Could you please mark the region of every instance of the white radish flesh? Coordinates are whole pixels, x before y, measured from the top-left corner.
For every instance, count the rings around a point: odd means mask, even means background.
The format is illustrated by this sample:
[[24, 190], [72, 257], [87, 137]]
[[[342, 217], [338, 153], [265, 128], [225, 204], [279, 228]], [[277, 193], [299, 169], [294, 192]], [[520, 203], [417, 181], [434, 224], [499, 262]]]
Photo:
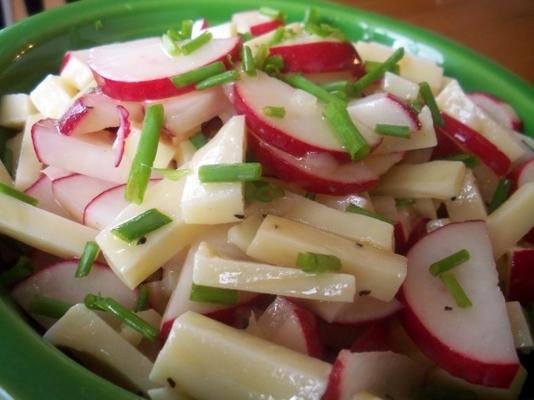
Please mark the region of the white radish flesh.
[[55, 198], [52, 187], [52, 182], [47, 175], [42, 174], [25, 192], [26, 194], [35, 198], [38, 200], [37, 207], [65, 218], [71, 218], [71, 216]]

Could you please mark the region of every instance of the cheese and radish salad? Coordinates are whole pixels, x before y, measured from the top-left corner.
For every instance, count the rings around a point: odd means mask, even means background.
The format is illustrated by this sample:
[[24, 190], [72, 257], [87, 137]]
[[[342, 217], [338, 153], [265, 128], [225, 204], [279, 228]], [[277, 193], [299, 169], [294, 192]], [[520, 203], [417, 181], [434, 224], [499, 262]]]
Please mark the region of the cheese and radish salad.
[[517, 399], [527, 376], [517, 354], [531, 351], [534, 345], [524, 307], [534, 302], [534, 141], [521, 132], [521, 120], [511, 106], [487, 93], [468, 93], [435, 62], [373, 42], [353, 41], [310, 8], [301, 22], [286, 23], [280, 11], [266, 8], [234, 14], [229, 22], [211, 27], [206, 20], [184, 20], [160, 36], [66, 52], [59, 74], [46, 76], [29, 94], [8, 94], [1, 97], [0, 124], [7, 128], [1, 148], [0, 183], [1, 283], [43, 330], [45, 338], [108, 379], [144, 397], [154, 399]]

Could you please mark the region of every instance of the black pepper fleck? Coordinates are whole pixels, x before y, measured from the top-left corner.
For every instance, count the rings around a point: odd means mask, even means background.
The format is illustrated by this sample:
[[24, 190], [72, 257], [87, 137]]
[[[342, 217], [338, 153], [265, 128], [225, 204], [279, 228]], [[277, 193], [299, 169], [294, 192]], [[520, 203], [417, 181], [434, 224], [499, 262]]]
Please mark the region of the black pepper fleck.
[[358, 292], [359, 296], [367, 296], [371, 294], [371, 290], [362, 290]]
[[234, 214], [234, 217], [238, 219], [243, 219], [246, 217], [242, 214]]
[[171, 377], [167, 378], [167, 381], [171, 388], [174, 388], [176, 385], [175, 381], [171, 378], [169, 378]]
[[456, 197], [450, 197], [452, 198], [449, 200], [454, 201], [458, 198]]
[[279, 229], [279, 226], [278, 225], [274, 225], [274, 229]]
[[449, 311], [453, 310], [453, 308], [449, 306], [445, 306], [444, 309], [445, 311]]
[[142, 237], [137, 241], [137, 245], [142, 245], [146, 243], [147, 242], [147, 238], [144, 236]]
[[363, 248], [363, 245], [359, 243], [356, 243], [357, 246], [361, 248], [362, 246]]

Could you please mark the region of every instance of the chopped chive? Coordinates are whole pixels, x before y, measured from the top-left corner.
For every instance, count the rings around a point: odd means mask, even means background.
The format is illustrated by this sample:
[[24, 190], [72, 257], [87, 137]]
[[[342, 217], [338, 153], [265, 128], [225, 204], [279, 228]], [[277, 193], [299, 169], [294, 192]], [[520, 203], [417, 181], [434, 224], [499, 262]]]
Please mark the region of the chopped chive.
[[383, 76], [386, 71], [394, 65], [401, 60], [404, 55], [404, 48], [399, 48], [387, 59], [375, 69], [371, 71], [366, 73], [364, 76], [354, 83], [353, 88], [355, 92], [359, 93], [379, 79]]
[[242, 51], [242, 55], [243, 71], [249, 76], [255, 76], [256, 74], [256, 68], [253, 55], [252, 54], [251, 48], [248, 46], [243, 46]]
[[496, 189], [491, 201], [488, 207], [488, 213], [492, 213], [504, 203], [508, 197], [510, 192], [512, 183], [510, 179], [505, 178], [501, 178]]
[[195, 38], [190, 40], [187, 42], [181, 45], [180, 49], [184, 55], [189, 55], [211, 41], [212, 37], [212, 32], [206, 31], [201, 34]]
[[[366, 61], [364, 65], [365, 70], [367, 73], [376, 70], [382, 63], [374, 61]], [[386, 70], [388, 71], [398, 75], [400, 71], [400, 68], [398, 64], [393, 64]]]
[[85, 297], [84, 302], [85, 306], [90, 309], [108, 312], [124, 324], [140, 333], [146, 338], [152, 342], [156, 339], [158, 332], [156, 329], [134, 313], [126, 308], [115, 300], [111, 298], [105, 298], [100, 296], [100, 295], [88, 294]]
[[296, 74], [287, 74], [282, 76], [281, 75], [281, 79], [290, 85], [294, 87], [305, 91], [311, 94], [316, 97], [320, 100], [326, 103], [336, 102], [344, 104], [341, 100], [324, 89], [318, 85], [300, 75]]
[[172, 77], [171, 79], [174, 85], [178, 88], [180, 88], [191, 84], [195, 84], [201, 81], [211, 77], [225, 71], [225, 64], [221, 61], [215, 62], [188, 72]]
[[207, 303], [223, 304], [227, 305], [236, 304], [239, 299], [239, 293], [237, 290], [211, 287], [199, 285], [193, 283], [191, 289], [190, 299], [191, 301]]
[[212, 76], [196, 84], [196, 90], [201, 90], [209, 88], [215, 86], [227, 83], [232, 82], [238, 79], [239, 75], [237, 71], [231, 70]]
[[172, 222], [172, 219], [166, 215], [160, 212], [156, 209], [152, 208], [122, 223], [111, 230], [112, 234], [124, 241], [130, 243], [141, 238], [149, 233], [154, 231], [171, 222]]
[[85, 245], [83, 252], [81, 256], [75, 273], [75, 277], [79, 278], [87, 276], [90, 272], [93, 264], [98, 256], [100, 249], [97, 243], [93, 241], [88, 241]]
[[278, 27], [272, 34], [268, 42], [268, 47], [270, 47], [280, 43], [283, 41], [285, 34], [285, 28], [283, 27]]
[[181, 28], [180, 35], [181, 39], [190, 39], [191, 37], [193, 24], [193, 20], [188, 19], [190, 20], [183, 20], [181, 24]]
[[260, 7], [259, 12], [264, 15], [270, 17], [271, 17], [274, 19], [282, 19], [283, 16], [280, 10], [275, 9], [270, 7]]
[[47, 317], [57, 319], [61, 318], [73, 305], [60, 300], [40, 295], [37, 295], [33, 297], [29, 306], [29, 313], [33, 314]]
[[166, 32], [168, 33], [162, 35], [161, 39], [162, 41], [162, 45], [165, 51], [169, 54], [173, 56], [180, 54], [180, 49], [177, 45], [175, 41], [169, 34], [169, 32]]
[[204, 146], [207, 142], [208, 141], [206, 137], [202, 132], [199, 132], [193, 136], [189, 139], [190, 141], [197, 150]]
[[463, 153], [459, 153], [459, 154], [452, 155], [445, 158], [446, 160], [459, 161], [463, 162], [467, 168], [472, 168], [479, 164], [479, 159], [476, 157], [470, 154]]
[[322, 23], [318, 24], [308, 23], [310, 24], [305, 25], [305, 30], [310, 33], [318, 36], [323, 38], [326, 37], [333, 37], [341, 40], [345, 40], [345, 35], [338, 28], [326, 23]]
[[420, 94], [425, 104], [429, 107], [432, 117], [433, 121], [436, 126], [443, 127], [444, 125], [444, 121], [438, 108], [436, 101], [429, 85], [426, 81], [419, 84], [420, 88]]
[[403, 138], [409, 139], [411, 135], [410, 128], [407, 126], [396, 125], [384, 124], [376, 124], [375, 128], [375, 132], [381, 135]]
[[396, 207], [401, 208], [408, 207], [414, 205], [416, 201], [414, 198], [397, 198], [395, 199]]
[[261, 178], [262, 170], [261, 164], [257, 163], [237, 163], [235, 164], [224, 164], [204, 165], [199, 168], [198, 173], [199, 178], [202, 183], [236, 182], [256, 181]]
[[374, 212], [368, 210], [362, 207], [356, 205], [352, 203], [350, 203], [347, 207], [345, 211], [347, 212], [354, 213], [366, 216], [377, 219], [390, 224], [395, 224], [390, 219]]
[[316, 194], [311, 192], [306, 192], [304, 196], [306, 198], [313, 201], [316, 199]]
[[346, 101], [348, 97], [346, 92], [344, 91], [336, 90], [329, 92], [333, 95], [339, 98], [340, 100], [345, 101]]
[[310, 252], [304, 252], [297, 255], [296, 266], [301, 267], [302, 271], [308, 273], [320, 273], [332, 271], [339, 271], [341, 268], [341, 262], [339, 258], [335, 256], [331, 255], [314, 253]]
[[440, 273], [439, 277], [449, 292], [453, 297], [458, 307], [462, 308], [466, 308], [472, 306], [472, 304], [470, 300], [456, 278], [453, 273], [450, 272]]
[[285, 116], [286, 112], [285, 108], [284, 107], [270, 106], [265, 106], [262, 110], [263, 114], [269, 117], [279, 118], [283, 118]]
[[326, 104], [323, 112], [323, 116], [333, 129], [341, 145], [350, 156], [353, 161], [359, 160], [363, 158], [369, 153], [370, 149], [369, 145], [362, 136], [353, 122], [344, 105], [341, 105], [339, 99], [335, 102], [330, 102]]
[[437, 276], [445, 272], [450, 270], [463, 263], [464, 263], [470, 259], [470, 253], [466, 249], [462, 249], [430, 265], [429, 270], [432, 275]]
[[138, 144], [137, 151], [132, 162], [125, 192], [125, 197], [127, 201], [141, 204], [150, 178], [151, 171], [156, 155], [159, 143], [159, 139], [164, 117], [164, 110], [162, 104], [151, 104], [146, 109], [141, 132], [141, 137]]
[[319, 22], [319, 15], [316, 9], [309, 7], [305, 10], [304, 18], [303, 22], [305, 27], [312, 24], [318, 24]]
[[244, 33], [239, 33], [240, 39], [241, 37], [241, 42], [244, 43], [254, 38], [254, 37], [250, 32], [246, 32]]
[[269, 50], [268, 46], [267, 45], [263, 44], [258, 47], [254, 60], [256, 67], [260, 69], [263, 69], [265, 63], [268, 56]]
[[20, 282], [32, 274], [33, 270], [30, 261], [29, 257], [25, 256], [21, 256], [13, 267], [7, 270], [0, 273], [0, 284], [4, 287], [9, 288]]
[[177, 181], [191, 172], [191, 170], [189, 169], [183, 169], [163, 168], [152, 168], [152, 170], [165, 178], [166, 178], [173, 181]]
[[342, 80], [338, 81], [334, 81], [321, 84], [319, 86], [324, 89], [330, 92], [333, 91], [341, 91], [348, 92], [351, 85], [349, 81], [345, 80]]
[[164, 34], [166, 35], [172, 40], [174, 41], [178, 41], [182, 40], [181, 34], [177, 32], [176, 29], [168, 29], [166, 33]]
[[275, 56], [270, 56], [266, 58], [262, 68], [263, 68], [264, 72], [265, 72], [270, 75], [276, 75], [280, 74], [285, 67], [284, 59], [281, 56], [277, 55], [273, 55]]
[[419, 100], [415, 99], [413, 100], [409, 100], [407, 103], [410, 108], [415, 112], [418, 114], [420, 113], [423, 107], [423, 105]]
[[248, 203], [257, 202], [255, 201], [261, 202], [268, 203], [273, 201], [284, 196], [285, 192], [283, 188], [269, 182], [261, 181], [254, 181], [252, 182], [246, 182], [245, 187], [245, 198]]
[[0, 193], [2, 193], [6, 195], [17, 199], [23, 202], [34, 206], [38, 204], [38, 200], [36, 198], [29, 196], [24, 193], [12, 188], [9, 186], [5, 184], [0, 182]]
[[134, 312], [137, 312], [146, 310], [148, 305], [148, 295], [149, 295], [147, 286], [143, 284], [139, 286], [137, 300], [134, 308]]

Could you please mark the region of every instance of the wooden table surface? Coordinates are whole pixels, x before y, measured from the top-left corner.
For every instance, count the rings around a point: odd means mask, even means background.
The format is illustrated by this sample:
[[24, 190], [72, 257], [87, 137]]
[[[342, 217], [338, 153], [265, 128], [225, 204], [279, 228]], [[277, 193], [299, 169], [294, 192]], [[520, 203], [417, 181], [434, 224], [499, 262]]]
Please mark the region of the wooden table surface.
[[[438, 33], [457, 41], [481, 53], [514, 72], [534, 85], [534, 0], [334, 0], [338, 2], [357, 7], [402, 20]], [[21, 9], [22, 0], [12, 0], [18, 18], [22, 17], [24, 13]], [[43, 0], [47, 7], [53, 7], [61, 4], [64, 0]]]

